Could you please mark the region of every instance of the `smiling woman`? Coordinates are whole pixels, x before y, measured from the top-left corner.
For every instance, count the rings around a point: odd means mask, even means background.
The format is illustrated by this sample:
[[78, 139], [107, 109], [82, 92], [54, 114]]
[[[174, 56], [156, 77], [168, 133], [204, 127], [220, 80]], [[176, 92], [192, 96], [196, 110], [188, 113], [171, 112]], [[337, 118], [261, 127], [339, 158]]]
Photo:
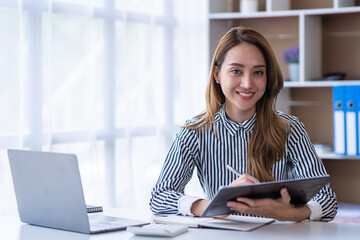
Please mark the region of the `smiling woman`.
[[[262, 34], [255, 29], [243, 27], [236, 27], [229, 30], [221, 39], [215, 51], [211, 65], [210, 76], [206, 92], [206, 111], [187, 121], [177, 135], [165, 160], [161, 174], [152, 192], [150, 207], [155, 214], [179, 214], [200, 216], [220, 186], [255, 184], [262, 182], [288, 179], [290, 171], [295, 179], [326, 175], [326, 171], [310, 141], [303, 124], [295, 117], [276, 111], [276, 98], [283, 85], [283, 79], [278, 63], [270, 46]], [[294, 206], [290, 204], [291, 199], [286, 188], [281, 189], [281, 196], [277, 199], [264, 198], [255, 200], [242, 198], [226, 203], [229, 208], [242, 215], [256, 215], [284, 221], [302, 221], [308, 219], [315, 221], [330, 221], [335, 217], [337, 210], [336, 197], [330, 186], [326, 185], [304, 206]], [[190, 179], [195, 168], [206, 198], [185, 195], [184, 188]], [[239, 177], [226, 169], [228, 164], [243, 174]]]

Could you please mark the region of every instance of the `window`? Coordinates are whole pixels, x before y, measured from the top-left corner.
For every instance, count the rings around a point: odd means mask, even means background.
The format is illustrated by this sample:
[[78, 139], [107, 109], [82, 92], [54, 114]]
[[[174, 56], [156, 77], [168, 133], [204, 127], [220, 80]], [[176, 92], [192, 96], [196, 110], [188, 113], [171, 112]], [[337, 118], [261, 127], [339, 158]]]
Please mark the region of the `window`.
[[175, 0], [92, 0], [0, 0], [0, 28], [2, 33], [0, 39], [0, 104], [3, 116], [0, 120], [0, 187], [5, 191], [0, 198], [1, 206], [16, 207], [6, 150], [12, 148], [74, 153], [78, 155], [86, 202], [116, 207], [130, 207], [147, 208], [151, 189], [156, 181], [169, 148], [180, 125], [205, 108], [204, 95], [208, 72], [207, 43], [207, 1]]

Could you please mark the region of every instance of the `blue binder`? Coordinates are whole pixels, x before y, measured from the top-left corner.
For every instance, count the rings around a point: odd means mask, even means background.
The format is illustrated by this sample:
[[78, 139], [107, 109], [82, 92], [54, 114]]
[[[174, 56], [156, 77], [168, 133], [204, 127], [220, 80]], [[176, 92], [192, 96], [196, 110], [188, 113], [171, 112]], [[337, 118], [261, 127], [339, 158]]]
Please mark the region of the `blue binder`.
[[344, 155], [346, 154], [346, 142], [345, 133], [346, 131], [345, 126], [346, 128], [345, 121], [345, 109], [344, 105], [345, 95], [345, 87], [343, 86], [334, 86], [333, 89], [333, 144], [334, 152], [335, 154]]
[[356, 115], [357, 129], [356, 134], [357, 132], [357, 155], [360, 156], [360, 84], [359, 86], [355, 86], [355, 89], [354, 89], [356, 97], [355, 100], [355, 107]]
[[346, 155], [353, 156], [357, 155], [357, 145], [358, 147], [357, 140], [357, 119], [356, 100], [357, 96], [356, 91], [356, 86], [345, 86], [345, 131], [346, 141], [345, 139], [346, 147]]

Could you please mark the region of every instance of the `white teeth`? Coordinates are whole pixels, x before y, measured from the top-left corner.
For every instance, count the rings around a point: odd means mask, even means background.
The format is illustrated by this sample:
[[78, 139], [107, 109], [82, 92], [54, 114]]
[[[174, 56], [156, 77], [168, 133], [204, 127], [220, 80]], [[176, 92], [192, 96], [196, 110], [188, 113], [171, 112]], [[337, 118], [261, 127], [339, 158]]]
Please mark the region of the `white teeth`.
[[254, 93], [245, 93], [239, 92], [237, 93], [243, 96], [246, 96], [247, 97], [252, 95]]

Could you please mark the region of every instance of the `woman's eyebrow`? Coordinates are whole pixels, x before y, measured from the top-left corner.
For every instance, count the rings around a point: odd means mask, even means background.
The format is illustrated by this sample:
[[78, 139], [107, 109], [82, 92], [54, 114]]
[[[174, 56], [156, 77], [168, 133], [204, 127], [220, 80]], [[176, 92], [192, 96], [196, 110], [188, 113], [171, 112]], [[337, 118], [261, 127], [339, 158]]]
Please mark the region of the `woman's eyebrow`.
[[253, 67], [255, 68], [266, 68], [266, 65], [257, 65], [255, 66]]
[[[245, 65], [237, 63], [231, 63], [227, 65], [230, 66], [234, 66], [241, 67], [245, 67]], [[266, 67], [266, 65], [260, 64], [262, 65], [257, 65], [253, 66], [253, 68], [257, 68]]]
[[228, 66], [232, 66], [245, 67], [245, 65], [237, 63], [231, 63], [229, 64], [228, 65]]

